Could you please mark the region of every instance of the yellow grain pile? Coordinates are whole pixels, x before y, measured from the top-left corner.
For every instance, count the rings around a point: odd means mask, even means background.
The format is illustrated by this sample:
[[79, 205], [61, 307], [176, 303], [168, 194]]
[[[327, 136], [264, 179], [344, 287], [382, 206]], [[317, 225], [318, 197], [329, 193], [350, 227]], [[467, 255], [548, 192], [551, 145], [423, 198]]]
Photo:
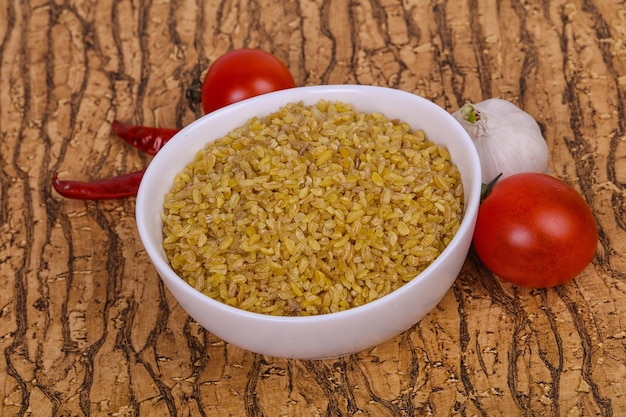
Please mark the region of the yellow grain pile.
[[437, 257], [456, 233], [462, 218], [463, 191], [459, 173], [445, 148], [429, 141], [421, 131], [414, 131], [404, 122], [386, 119], [383, 115], [358, 112], [346, 103], [321, 101], [315, 105], [289, 104], [266, 117], [253, 119], [224, 137], [206, 145], [176, 178], [171, 192], [166, 195], [163, 215], [164, 248], [174, 270], [199, 291], [229, 305], [255, 312], [276, 315], [309, 315], [330, 313], [361, 305], [388, 294], [413, 278]]

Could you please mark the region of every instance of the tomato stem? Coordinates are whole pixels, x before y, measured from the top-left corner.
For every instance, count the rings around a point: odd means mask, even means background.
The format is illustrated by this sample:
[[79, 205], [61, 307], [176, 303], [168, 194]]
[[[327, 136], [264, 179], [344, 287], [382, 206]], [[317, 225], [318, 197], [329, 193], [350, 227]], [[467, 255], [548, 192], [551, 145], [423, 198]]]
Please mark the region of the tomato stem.
[[187, 89], [185, 94], [189, 108], [192, 111], [196, 114], [200, 113], [201, 107], [201, 102], [202, 82], [200, 78], [194, 78], [194, 79], [188, 89]]
[[493, 180], [487, 184], [482, 184], [481, 191], [481, 201], [483, 201], [490, 194], [492, 189], [503, 174], [499, 173]]

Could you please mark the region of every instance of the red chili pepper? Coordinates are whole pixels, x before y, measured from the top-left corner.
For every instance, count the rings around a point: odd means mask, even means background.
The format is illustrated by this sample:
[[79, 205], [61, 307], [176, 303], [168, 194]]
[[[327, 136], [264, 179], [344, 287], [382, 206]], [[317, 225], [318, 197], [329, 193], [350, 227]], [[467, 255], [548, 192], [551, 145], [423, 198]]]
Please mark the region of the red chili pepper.
[[68, 198], [88, 200], [97, 200], [121, 198], [125, 197], [136, 196], [140, 183], [146, 169], [105, 179], [101, 179], [88, 182], [69, 180], [59, 180], [55, 174], [52, 179], [52, 184], [55, 190], [61, 195]]
[[180, 129], [166, 128], [161, 128], [133, 125], [114, 120], [112, 124], [112, 129], [115, 134], [136, 148], [150, 155], [155, 155], [167, 141], [168, 142]]

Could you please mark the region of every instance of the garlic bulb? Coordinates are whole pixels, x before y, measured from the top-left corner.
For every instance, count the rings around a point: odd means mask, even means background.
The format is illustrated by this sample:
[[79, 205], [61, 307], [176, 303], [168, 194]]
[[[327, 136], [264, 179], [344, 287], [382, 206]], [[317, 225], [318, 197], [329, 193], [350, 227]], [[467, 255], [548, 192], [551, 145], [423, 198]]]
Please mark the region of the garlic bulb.
[[489, 183], [501, 173], [503, 178], [521, 172], [537, 172], [548, 173], [548, 148], [539, 126], [533, 117], [509, 101], [496, 98], [491, 98], [476, 104], [467, 104], [452, 114], [466, 130], [476, 146], [481, 164], [483, 184]]

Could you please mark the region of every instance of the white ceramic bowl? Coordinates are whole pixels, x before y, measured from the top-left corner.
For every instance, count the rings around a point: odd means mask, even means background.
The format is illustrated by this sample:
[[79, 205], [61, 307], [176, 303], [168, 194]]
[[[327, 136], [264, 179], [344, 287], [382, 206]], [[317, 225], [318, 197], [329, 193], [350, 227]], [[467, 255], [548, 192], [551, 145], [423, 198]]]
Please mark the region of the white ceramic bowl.
[[[165, 284], [182, 307], [202, 326], [225, 341], [257, 353], [280, 357], [304, 359], [318, 359], [343, 356], [373, 347], [405, 331], [419, 321], [443, 298], [454, 282], [463, 264], [470, 246], [480, 199], [481, 175], [479, 159], [470, 138], [458, 122], [446, 111], [430, 101], [413, 94], [390, 88], [353, 85], [329, 85], [296, 88], [263, 95], [234, 104], [204, 116], [181, 130], [156, 156], [148, 167], [140, 187], [136, 203], [136, 218], [139, 234], [149, 256]], [[172, 270], [162, 247], [162, 224], [160, 216], [165, 195], [171, 187], [174, 176], [190, 162], [207, 141], [221, 137], [253, 116], [263, 116], [290, 102], [302, 101], [306, 104], [315, 104], [319, 99], [336, 100], [352, 104], [356, 111], [381, 112], [391, 119], [399, 118], [424, 131], [430, 140], [447, 146], [453, 161], [459, 168], [465, 192], [465, 213], [458, 232], [440, 256], [416, 278], [390, 294], [366, 305], [336, 313], [304, 317], [278, 317], [249, 312], [228, 306], [200, 293], [185, 282]]]

